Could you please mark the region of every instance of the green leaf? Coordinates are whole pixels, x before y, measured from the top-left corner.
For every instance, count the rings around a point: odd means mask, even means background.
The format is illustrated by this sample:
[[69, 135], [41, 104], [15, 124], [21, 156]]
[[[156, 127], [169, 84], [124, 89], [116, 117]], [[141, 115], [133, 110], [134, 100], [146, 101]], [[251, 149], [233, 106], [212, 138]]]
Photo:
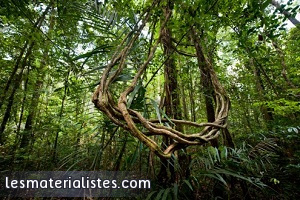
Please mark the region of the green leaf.
[[218, 168], [214, 170], [211, 170], [212, 173], [219, 174], [223, 174], [232, 176], [246, 181], [258, 187], [261, 186], [266, 186], [266, 185], [262, 183], [258, 184], [259, 183], [254, 182], [248, 177], [241, 175], [237, 173], [236, 173], [223, 169]]
[[98, 47], [95, 49], [91, 51], [84, 54], [78, 56], [72, 59], [72, 61], [78, 60], [84, 58], [88, 58], [94, 55], [95, 54], [109, 52], [104, 50], [111, 47], [109, 46], [103, 45], [105, 46]]
[[266, 0], [262, 5], [262, 9], [264, 10], [271, 2], [271, 0]]
[[294, 132], [298, 134], [298, 132], [299, 132], [297, 128], [293, 127]]
[[150, 99], [150, 100], [156, 111], [157, 116], [160, 123], [162, 123], [161, 120], [160, 110], [158, 105], [156, 101], [152, 99]]
[[156, 197], [155, 200], [160, 200], [162, 195], [163, 194], [165, 190], [164, 189], [160, 190], [160, 191]]
[[189, 188], [193, 191], [193, 187], [192, 186], [188, 180], [185, 180], [182, 182], [186, 183]]
[[227, 186], [227, 184], [225, 180], [218, 174], [213, 172], [209, 172], [211, 173], [205, 173], [201, 175], [208, 177], [209, 177], [213, 179], [215, 179], [221, 182], [226, 186]]
[[221, 149], [221, 158], [226, 159], [227, 159], [228, 151], [226, 147], [227, 146], [222, 146]]
[[65, 86], [54, 89], [53, 93], [54, 92], [56, 92], [63, 89], [64, 87]]
[[173, 125], [175, 125], [171, 120], [165, 113], [164, 111], [160, 109], [161, 112], [163, 116], [164, 117]]
[[174, 195], [174, 199], [177, 200], [178, 198], [178, 187], [177, 183], [174, 183], [173, 191]]
[[133, 79], [133, 76], [130, 74], [123, 74], [119, 76], [114, 80], [114, 82], [119, 81], [128, 81]]
[[293, 12], [297, 12], [297, 9], [299, 9], [300, 5], [298, 5], [294, 7], [291, 11], [293, 14]]
[[138, 92], [141, 87], [142, 86], [140, 80], [139, 83], [135, 86], [134, 90], [130, 93], [128, 100], [127, 106], [129, 109], [135, 96]]
[[114, 19], [114, 13], [110, 13], [108, 26], [109, 28], [111, 24], [112, 26]]
[[161, 199], [164, 200], [166, 200], [168, 196], [171, 189], [172, 188], [167, 188], [164, 192], [164, 193]]
[[106, 68], [107, 65], [103, 66], [102, 66], [94, 68], [91, 70], [85, 73], [85, 74], [89, 74], [97, 70], [103, 69]]
[[134, 153], [131, 158], [130, 163], [131, 166], [135, 163], [137, 159], [140, 152], [139, 151], [139, 145], [138, 145], [135, 150]]
[[215, 175], [219, 181], [220, 181], [227, 187], [228, 187], [227, 183], [224, 179], [220, 174], [216, 173]]
[[146, 200], [150, 200], [152, 196], [156, 193], [156, 191], [152, 191], [152, 192], [148, 194]]
[[216, 147], [214, 148], [215, 150], [215, 154], [218, 161], [219, 163], [221, 160], [218, 149]]

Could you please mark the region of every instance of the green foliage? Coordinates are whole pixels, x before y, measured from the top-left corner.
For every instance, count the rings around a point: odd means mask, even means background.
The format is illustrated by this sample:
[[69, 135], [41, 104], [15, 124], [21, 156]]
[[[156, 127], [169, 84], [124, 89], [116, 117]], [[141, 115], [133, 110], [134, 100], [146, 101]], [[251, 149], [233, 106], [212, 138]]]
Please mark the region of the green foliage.
[[[251, 198], [264, 199], [295, 199], [299, 198], [300, 150], [299, 146], [300, 118], [299, 88], [300, 78], [300, 28], [287, 28], [286, 17], [272, 7], [269, 0], [208, 1], [204, 0], [172, 1], [172, 15], [167, 25], [171, 32], [172, 48], [178, 50], [173, 52], [171, 57], [176, 65], [179, 103], [182, 119], [200, 122], [206, 121], [206, 104], [194, 47], [190, 37], [191, 25], [199, 31], [199, 37], [205, 55], [210, 62], [231, 100], [231, 108], [228, 124], [229, 130], [237, 147], [230, 148], [220, 144], [226, 144], [224, 136], [220, 137], [218, 149], [207, 144], [202, 147], [189, 147], [182, 151], [177, 151], [168, 162], [168, 166], [173, 166], [177, 181], [164, 185], [158, 182], [161, 163], [141, 142], [113, 123], [94, 108], [91, 97], [110, 59], [124, 47], [117, 48], [126, 35], [133, 36], [135, 29], [147, 8], [151, 5], [153, 1], [104, 1], [104, 5], [97, 1], [14, 1], [0, 2], [0, 125], [7, 123], [1, 135], [4, 144], [0, 146], [0, 171], [15, 170], [114, 170], [119, 162], [119, 170], [132, 170], [152, 177], [154, 187], [145, 199], [207, 199], [218, 198], [243, 199], [247, 193]], [[164, 110], [164, 98], [166, 93], [164, 65], [167, 61], [163, 47], [159, 44], [157, 52], [140, 80], [127, 99], [127, 107], [141, 112], [145, 118], [154, 119], [167, 126], [175, 126]], [[125, 63], [126, 71], [115, 78], [111, 98], [118, 100], [118, 94], [128, 87], [139, 68], [148, 56], [151, 48], [158, 37], [164, 13], [162, 9], [168, 2], [163, 0], [159, 7], [154, 9], [142, 33], [130, 51]], [[191, 176], [184, 177], [180, 171], [184, 167], [179, 158], [180, 153], [190, 158], [192, 162], [186, 161]], [[295, 1], [288, 1], [286, 5], [281, 6], [294, 15], [300, 10]], [[195, 127], [189, 128], [182, 126], [186, 133], [199, 133], [199, 128]], [[156, 136], [150, 136], [159, 143], [163, 143], [163, 138]], [[47, 6], [50, 10], [42, 17]], [[5, 123], [6, 113], [11, 114]]]

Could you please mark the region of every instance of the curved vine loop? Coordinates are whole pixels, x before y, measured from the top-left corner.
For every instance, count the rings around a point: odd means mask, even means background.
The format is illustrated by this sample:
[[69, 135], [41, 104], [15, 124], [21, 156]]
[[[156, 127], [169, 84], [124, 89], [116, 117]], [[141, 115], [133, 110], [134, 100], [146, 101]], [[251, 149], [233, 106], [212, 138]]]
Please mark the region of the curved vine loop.
[[[159, 1], [154, 1], [150, 8], [144, 13], [141, 25], [135, 29], [134, 35], [130, 38], [130, 33], [125, 37], [118, 47], [110, 62], [105, 69], [101, 78], [101, 80], [94, 93], [92, 100], [96, 107], [117, 125], [130, 132], [133, 136], [137, 138], [147, 146], [160, 157], [166, 158], [170, 158], [172, 153], [176, 150], [182, 148], [192, 145], [201, 145], [219, 137], [221, 129], [226, 128], [227, 124], [227, 120], [230, 103], [225, 91], [221, 85], [211, 65], [208, 65], [210, 75], [212, 83], [216, 96], [216, 114], [215, 121], [210, 123], [197, 123], [189, 121], [174, 119], [163, 119], [159, 120], [155, 119], [146, 119], [143, 115], [136, 111], [127, 107], [127, 96], [133, 91], [142, 75], [145, 71], [153, 57], [158, 46], [161, 41], [162, 31], [170, 18], [171, 12], [167, 14], [164, 21], [162, 22], [159, 36], [153, 46], [147, 58], [139, 68], [129, 86], [120, 94], [118, 102], [113, 99], [109, 89], [113, 82], [122, 72], [126, 66], [125, 63], [127, 57], [134, 43], [138, 38], [146, 23], [151, 15], [153, 8], [158, 6]], [[193, 134], [185, 134], [172, 128], [160, 124], [160, 122], [166, 122], [171, 121], [175, 124], [180, 124], [197, 127], [204, 127], [199, 133]], [[152, 139], [149, 137], [153, 135], [162, 135], [171, 138], [174, 142], [164, 149], [160, 146]], [[139, 129], [136, 124], [141, 124], [147, 132]], [[118, 68], [114, 71], [112, 70], [116, 67]]]

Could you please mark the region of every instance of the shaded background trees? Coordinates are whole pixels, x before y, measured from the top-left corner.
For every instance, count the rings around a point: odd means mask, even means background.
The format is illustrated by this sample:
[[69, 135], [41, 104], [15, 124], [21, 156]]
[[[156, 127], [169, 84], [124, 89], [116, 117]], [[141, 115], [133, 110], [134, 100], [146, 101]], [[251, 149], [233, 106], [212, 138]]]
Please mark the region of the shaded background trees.
[[[295, 18], [299, 8], [296, 1], [279, 2], [282, 6], [275, 9], [273, 1], [188, 1], [160, 2], [162, 9], [156, 8], [132, 49], [126, 63], [128, 67], [126, 72], [117, 77], [111, 90], [114, 98], [127, 87], [158, 36], [165, 9], [171, 9], [172, 15], [164, 31], [165, 36], [141, 81], [130, 98], [130, 107], [142, 113], [146, 118], [171, 118], [189, 120], [197, 122], [213, 121], [215, 101], [203, 61], [197, 60], [197, 56], [209, 61], [231, 100], [231, 109], [228, 122], [229, 126], [215, 142], [201, 147], [192, 147], [176, 152], [169, 160], [160, 160], [143, 144], [95, 109], [91, 101], [92, 94], [106, 66], [124, 37], [138, 26], [141, 15], [152, 1], [135, 2], [127, 0], [122, 3], [115, 1], [20, 1], [1, 1], [0, 36], [0, 109], [0, 153], [1, 171], [10, 170], [134, 170], [151, 177], [156, 184], [151, 197], [187, 199], [193, 198], [226, 197], [241, 199], [267, 196], [271, 198], [285, 199], [298, 197], [299, 151], [299, 94], [300, 28], [285, 26], [289, 18]], [[173, 180], [162, 184], [155, 181], [163, 167], [167, 167], [167, 176]], [[202, 56], [195, 49], [195, 40], [202, 49]], [[156, 142], [164, 144], [172, 142], [155, 137]], [[179, 127], [180, 131], [187, 131], [187, 126]], [[232, 136], [235, 147], [229, 137], [228, 132]], [[197, 128], [191, 128], [191, 132], [197, 132]], [[289, 16], [283, 13], [288, 10]]]

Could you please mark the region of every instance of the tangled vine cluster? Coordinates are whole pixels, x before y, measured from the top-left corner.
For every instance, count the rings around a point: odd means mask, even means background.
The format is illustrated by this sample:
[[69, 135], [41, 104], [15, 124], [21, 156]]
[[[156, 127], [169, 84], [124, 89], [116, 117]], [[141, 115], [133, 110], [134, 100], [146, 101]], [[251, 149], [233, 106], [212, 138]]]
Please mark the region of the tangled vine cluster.
[[[117, 125], [130, 132], [133, 136], [137, 138], [147, 146], [160, 157], [165, 158], [170, 158], [172, 153], [176, 150], [182, 148], [192, 145], [202, 145], [216, 138], [220, 135], [221, 129], [227, 128], [227, 120], [230, 103], [229, 99], [224, 89], [220, 83], [211, 65], [207, 59], [204, 60], [207, 62], [207, 70], [210, 75], [211, 80], [215, 95], [215, 101], [216, 105], [215, 112], [215, 121], [213, 122], [199, 123], [176, 119], [146, 119], [142, 114], [135, 110], [128, 108], [127, 103], [127, 98], [134, 90], [153, 57], [160, 42], [163, 34], [163, 30], [171, 16], [171, 12], [167, 13], [166, 18], [162, 21], [160, 29], [160, 34], [153, 45], [147, 58], [140, 66], [130, 84], [123, 92], [119, 94], [119, 99], [117, 103], [113, 98], [110, 89], [110, 87], [114, 81], [122, 72], [126, 67], [125, 62], [133, 45], [138, 38], [150, 17], [154, 7], [158, 5], [158, 1], [154, 1], [150, 8], [145, 12], [140, 26], [136, 28], [133, 36], [127, 35], [120, 44], [112, 57], [110, 62], [106, 67], [102, 75], [101, 80], [93, 95], [93, 102], [97, 108], [101, 111], [111, 120]], [[194, 133], [192, 134], [180, 132], [174, 128], [168, 127], [161, 124], [162, 120], [164, 122], [170, 121], [176, 125], [181, 124], [187, 126], [202, 127], [202, 130], [198, 133]], [[158, 144], [155, 140], [150, 137], [154, 135], [159, 135], [169, 137], [173, 142], [166, 148], [164, 148]], [[141, 124], [144, 128], [142, 129], [148, 131], [143, 131], [138, 128], [137, 124]]]

